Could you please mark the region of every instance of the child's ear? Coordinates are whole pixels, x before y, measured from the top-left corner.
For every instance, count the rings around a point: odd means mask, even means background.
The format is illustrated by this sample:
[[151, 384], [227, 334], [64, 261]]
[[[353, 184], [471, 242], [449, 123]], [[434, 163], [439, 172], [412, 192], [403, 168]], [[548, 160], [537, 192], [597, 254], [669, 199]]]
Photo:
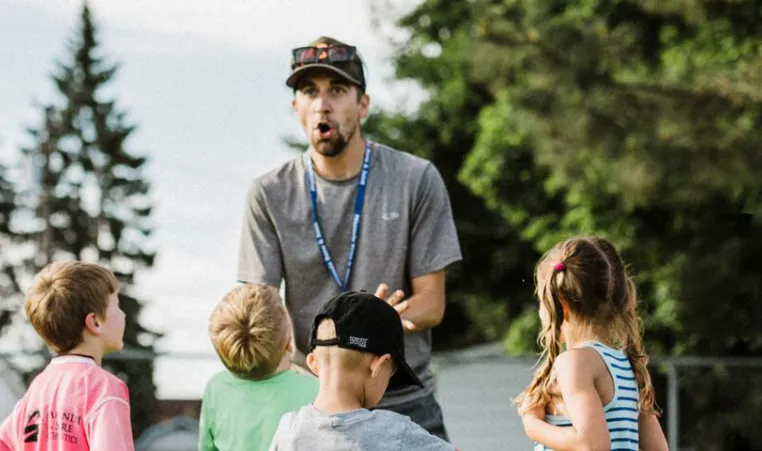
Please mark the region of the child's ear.
[[96, 336], [101, 334], [100, 324], [101, 322], [95, 313], [91, 312], [92, 313], [88, 313], [85, 319], [85, 327], [87, 331]]
[[392, 359], [391, 355], [387, 353], [381, 356], [374, 356], [371, 361], [370, 366], [371, 376], [374, 377], [378, 375], [385, 362], [388, 361], [391, 363]]
[[307, 365], [314, 375], [319, 377], [319, 367], [316, 355], [312, 352], [307, 355], [306, 360]]
[[285, 348], [287, 353], [293, 353], [295, 349], [293, 337], [290, 333], [289, 335], [286, 342], [286, 346]]

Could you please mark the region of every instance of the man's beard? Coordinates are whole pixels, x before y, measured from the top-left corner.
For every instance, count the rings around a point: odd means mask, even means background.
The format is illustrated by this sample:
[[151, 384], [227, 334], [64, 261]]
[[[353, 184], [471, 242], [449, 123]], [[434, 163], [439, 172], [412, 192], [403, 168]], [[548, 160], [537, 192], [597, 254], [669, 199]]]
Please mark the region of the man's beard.
[[353, 131], [346, 139], [339, 131], [336, 127], [335, 132], [336, 137], [334, 143], [329, 140], [317, 140], [313, 145], [314, 149], [323, 156], [330, 157], [334, 157], [340, 155], [346, 148], [353, 135]]

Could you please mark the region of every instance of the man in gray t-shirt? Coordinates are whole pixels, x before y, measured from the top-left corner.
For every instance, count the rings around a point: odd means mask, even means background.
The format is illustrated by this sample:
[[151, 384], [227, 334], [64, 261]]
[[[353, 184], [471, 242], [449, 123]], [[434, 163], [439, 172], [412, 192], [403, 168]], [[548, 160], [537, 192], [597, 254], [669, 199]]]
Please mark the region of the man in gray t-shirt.
[[445, 303], [445, 267], [462, 259], [446, 187], [437, 169], [428, 161], [364, 139], [360, 129], [361, 120], [368, 114], [369, 97], [365, 92], [363, 65], [354, 47], [323, 37], [308, 46], [293, 50], [292, 71], [286, 85], [294, 89], [293, 106], [311, 147], [304, 154], [256, 179], [248, 192], [239, 256], [238, 280], [247, 283], [261, 283], [278, 287], [285, 280], [285, 302], [293, 321], [297, 349], [303, 354], [297, 363], [303, 366], [311, 323], [323, 303], [342, 291], [365, 290], [387, 299], [400, 313], [406, 332], [405, 344], [407, 360], [424, 385], [424, 389], [411, 387], [387, 392], [378, 406], [406, 415], [433, 434], [447, 438], [441, 411], [433, 395], [434, 383], [430, 369], [431, 343], [430, 329], [442, 321]]

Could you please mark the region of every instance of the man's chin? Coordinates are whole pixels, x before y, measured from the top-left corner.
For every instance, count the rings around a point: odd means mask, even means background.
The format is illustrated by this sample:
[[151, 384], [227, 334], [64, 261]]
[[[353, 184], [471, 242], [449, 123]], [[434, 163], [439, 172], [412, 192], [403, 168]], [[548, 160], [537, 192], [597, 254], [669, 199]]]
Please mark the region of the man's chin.
[[345, 147], [346, 146], [336, 145], [339, 144], [334, 142], [328, 141], [319, 141], [313, 145], [314, 149], [320, 154], [327, 157], [333, 157], [337, 156], [341, 154]]

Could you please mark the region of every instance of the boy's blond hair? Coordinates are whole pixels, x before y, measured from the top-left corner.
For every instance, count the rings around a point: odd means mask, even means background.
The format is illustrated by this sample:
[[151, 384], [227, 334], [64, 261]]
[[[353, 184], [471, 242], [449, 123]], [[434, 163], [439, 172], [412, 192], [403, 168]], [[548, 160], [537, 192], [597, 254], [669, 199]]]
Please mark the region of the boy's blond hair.
[[[348, 349], [336, 346], [319, 346], [314, 349], [314, 353], [323, 366], [334, 366], [345, 371], [354, 371], [363, 367], [364, 364], [372, 358], [373, 354], [352, 349]], [[329, 318], [324, 318], [318, 325], [316, 333], [316, 338], [320, 340], [328, 340], [337, 338], [337, 334], [335, 324], [333, 320]]]
[[247, 378], [258, 379], [272, 375], [279, 365], [284, 355], [291, 336], [291, 323], [277, 290], [269, 286], [253, 284], [245, 284], [230, 291], [220, 302], [211, 314], [209, 332], [211, 341], [223, 363], [230, 371], [239, 376]]
[[108, 307], [108, 297], [119, 290], [119, 284], [113, 273], [108, 269], [100, 265], [78, 261], [68, 261], [50, 263], [36, 275], [32, 286], [26, 295], [25, 306], [27, 317], [40, 337], [57, 353], [65, 353], [82, 343], [86, 317], [91, 312], [103, 318]]

